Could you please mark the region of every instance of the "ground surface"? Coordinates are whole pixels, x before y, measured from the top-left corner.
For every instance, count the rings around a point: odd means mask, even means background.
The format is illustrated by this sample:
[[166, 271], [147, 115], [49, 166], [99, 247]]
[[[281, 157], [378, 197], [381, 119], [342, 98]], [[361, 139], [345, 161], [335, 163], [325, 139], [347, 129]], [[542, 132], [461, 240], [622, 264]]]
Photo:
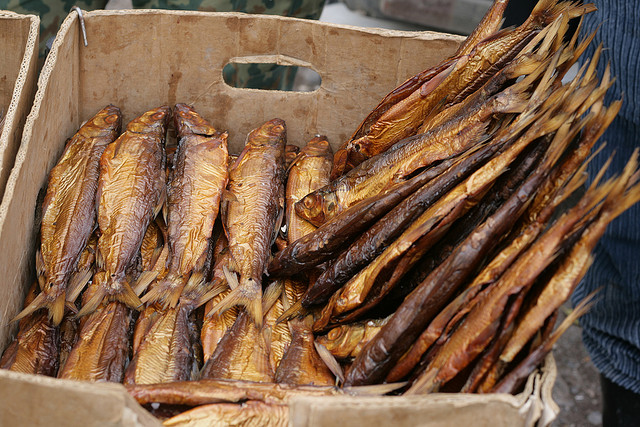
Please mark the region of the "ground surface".
[[582, 343], [581, 336], [581, 328], [577, 325], [573, 325], [565, 333], [557, 343], [553, 353], [557, 364], [558, 374], [553, 391], [553, 398], [560, 408], [560, 413], [551, 426], [556, 427], [576, 426], [576, 427], [601, 425], [601, 399], [599, 383], [599, 374], [590, 359]]

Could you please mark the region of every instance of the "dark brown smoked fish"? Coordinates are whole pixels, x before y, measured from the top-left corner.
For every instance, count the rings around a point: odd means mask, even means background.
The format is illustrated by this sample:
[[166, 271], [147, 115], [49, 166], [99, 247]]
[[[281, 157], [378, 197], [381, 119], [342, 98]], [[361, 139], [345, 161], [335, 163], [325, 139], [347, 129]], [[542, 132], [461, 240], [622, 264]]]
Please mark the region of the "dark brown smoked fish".
[[178, 144], [171, 178], [168, 184], [167, 205], [167, 221], [170, 258], [167, 275], [142, 298], [143, 302], [159, 302], [164, 306], [175, 307], [182, 291], [192, 273], [201, 270], [205, 262], [219, 208], [221, 196], [228, 179], [227, 168], [228, 160], [227, 133], [220, 133], [192, 108], [185, 104], [176, 104], [174, 110], [174, 121], [177, 132]]
[[[382, 381], [393, 366], [415, 341], [429, 323], [439, 312], [488, 251], [500, 241], [494, 236], [501, 236], [511, 229], [517, 219], [528, 205], [529, 198], [545, 179], [545, 173], [533, 173], [505, 203], [458, 246], [450, 256], [435, 270], [407, 297], [388, 322], [356, 359], [346, 375], [345, 385], [363, 385]], [[554, 130], [550, 122], [545, 120], [545, 126], [540, 125], [541, 136]]]
[[171, 112], [167, 105], [146, 112], [129, 123], [125, 132], [115, 141], [107, 147], [100, 160], [100, 174], [98, 190], [98, 222], [101, 234], [98, 243], [97, 265], [99, 270], [94, 276], [94, 282], [98, 285], [91, 299], [83, 306], [78, 315], [82, 316], [93, 312], [105, 299], [109, 301], [120, 301], [132, 308], [139, 308], [142, 303], [128, 282], [126, 276], [126, 270], [135, 259], [140, 249], [148, 225], [160, 210], [164, 201], [165, 193], [165, 158], [164, 145], [167, 127]]
[[221, 211], [225, 230], [229, 242], [230, 262], [231, 271], [239, 275], [238, 285], [233, 287], [228, 296], [214, 308], [214, 312], [223, 311], [235, 305], [243, 305], [260, 329], [262, 322], [262, 279], [271, 253], [270, 249], [280, 227], [279, 219], [284, 215], [285, 148], [286, 140], [285, 122], [280, 119], [272, 119], [249, 133], [244, 150], [229, 169], [228, 192], [223, 199]]
[[66, 287], [80, 255], [95, 227], [96, 217], [96, 194], [98, 183], [100, 158], [105, 150], [117, 137], [121, 129], [121, 114], [117, 107], [110, 105], [100, 111], [82, 126], [66, 145], [63, 155], [51, 172], [42, 211], [41, 240], [40, 251], [45, 278], [45, 282], [41, 292], [29, 306], [22, 311], [15, 319], [19, 319], [42, 307], [46, 307], [56, 326], [61, 322], [64, 312]]
[[455, 163], [456, 159], [452, 158], [443, 161], [437, 165], [422, 172], [406, 181], [396, 184], [385, 192], [376, 196], [365, 199], [337, 215], [312, 232], [292, 242], [284, 249], [277, 253], [268, 268], [269, 275], [282, 276], [289, 276], [320, 264], [332, 257], [359, 234], [368, 228], [371, 224], [384, 215], [409, 195], [428, 182], [442, 173]]

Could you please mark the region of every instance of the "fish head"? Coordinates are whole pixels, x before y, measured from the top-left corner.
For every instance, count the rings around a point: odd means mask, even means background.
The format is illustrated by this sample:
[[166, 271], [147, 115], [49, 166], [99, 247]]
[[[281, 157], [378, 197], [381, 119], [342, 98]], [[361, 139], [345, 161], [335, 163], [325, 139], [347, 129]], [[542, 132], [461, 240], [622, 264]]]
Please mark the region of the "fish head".
[[258, 128], [251, 131], [247, 139], [246, 145], [253, 147], [265, 147], [278, 145], [282, 145], [284, 151], [284, 143], [286, 140], [286, 126], [284, 120], [276, 118], [265, 123]]
[[364, 328], [360, 325], [343, 325], [331, 329], [326, 335], [318, 336], [315, 341], [325, 347], [335, 356], [339, 358], [344, 358], [348, 357], [358, 344], [364, 335]]
[[195, 134], [199, 135], [212, 136], [216, 134], [216, 129], [212, 126], [199, 114], [190, 106], [182, 103], [177, 103], [174, 108], [174, 122], [178, 135]]
[[296, 203], [294, 209], [298, 216], [308, 221], [315, 226], [319, 226], [323, 224], [334, 215], [337, 208], [337, 199], [334, 193], [330, 192], [326, 193], [320, 190], [318, 190], [309, 194]]
[[333, 154], [331, 146], [326, 136], [322, 135], [318, 135], [309, 141], [302, 151], [307, 155], [311, 157], [327, 157], [333, 160]]
[[95, 115], [92, 120], [92, 129], [96, 129], [97, 136], [107, 136], [111, 133], [114, 140], [121, 131], [122, 125], [122, 117], [120, 109], [113, 105], [108, 105]]
[[130, 122], [127, 126], [127, 130], [132, 132], [139, 133], [155, 134], [164, 137], [171, 115], [171, 110], [169, 106], [161, 106], [146, 112]]

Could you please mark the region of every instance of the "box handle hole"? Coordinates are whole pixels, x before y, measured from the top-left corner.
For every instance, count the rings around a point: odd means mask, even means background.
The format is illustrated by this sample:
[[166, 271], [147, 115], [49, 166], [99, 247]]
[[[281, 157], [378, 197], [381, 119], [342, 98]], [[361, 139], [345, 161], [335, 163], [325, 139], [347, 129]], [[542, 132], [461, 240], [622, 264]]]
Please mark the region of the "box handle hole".
[[249, 62], [242, 60], [232, 60], [225, 65], [222, 72], [224, 81], [227, 85], [235, 88], [244, 89], [276, 90], [281, 91], [312, 92], [316, 90], [321, 86], [322, 80], [320, 75], [315, 71], [307, 66], [287, 64], [282, 61], [273, 62], [255, 61]]

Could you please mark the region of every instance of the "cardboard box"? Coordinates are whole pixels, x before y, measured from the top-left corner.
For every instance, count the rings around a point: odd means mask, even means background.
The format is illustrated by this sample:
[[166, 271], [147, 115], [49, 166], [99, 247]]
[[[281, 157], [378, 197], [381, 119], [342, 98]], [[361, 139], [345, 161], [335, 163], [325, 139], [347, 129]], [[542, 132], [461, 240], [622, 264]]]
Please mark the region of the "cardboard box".
[[0, 11], [0, 110], [5, 118], [4, 126], [0, 128], [0, 201], [4, 192], [7, 180], [13, 166], [16, 153], [18, 149], [24, 123], [31, 107], [36, 85], [40, 17], [32, 15], [22, 15], [6, 11]]
[[[163, 11], [152, 11], [100, 11], [85, 13], [88, 47], [83, 46], [77, 14], [72, 12], [63, 24], [42, 71], [34, 104], [26, 124], [21, 147], [7, 186], [7, 196], [0, 208], [0, 276], [5, 279], [0, 300], [0, 312], [5, 322], [19, 312], [27, 288], [34, 276], [34, 213], [38, 191], [45, 185], [47, 174], [60, 156], [65, 142], [87, 118], [110, 102], [122, 108], [125, 123], [147, 110], [163, 104], [190, 103], [218, 128], [230, 131], [230, 151], [239, 152], [249, 131], [275, 116], [286, 120], [289, 143], [302, 145], [316, 133], [325, 133], [337, 148], [386, 94], [407, 78], [452, 54], [463, 38], [439, 33], [410, 33], [349, 27], [281, 17]], [[433, 395], [422, 398], [328, 399], [303, 399], [291, 405], [291, 425], [386, 425], [390, 415], [396, 413], [395, 425], [448, 425], [452, 411], [463, 413], [476, 425], [532, 426], [550, 405], [543, 401], [541, 390], [555, 380], [555, 366], [547, 364], [546, 377], [533, 375], [525, 392], [518, 396]], [[112, 425], [127, 425], [125, 414], [136, 414], [139, 424], [155, 423], [141, 407], [130, 401], [122, 385], [79, 384], [0, 371], [0, 389], [5, 413], [10, 404], [16, 420], [46, 419], [46, 412], [30, 398], [47, 394], [68, 424], [99, 425], [86, 411], [74, 411], [75, 405], [86, 405], [100, 413], [100, 421], [110, 417]], [[238, 89], [227, 86], [222, 79], [222, 67], [229, 62], [269, 62], [306, 66], [318, 72], [323, 79], [320, 89], [303, 93]], [[6, 325], [0, 332], [0, 346], [6, 347], [10, 332]], [[83, 403], [76, 402], [76, 391], [82, 388]], [[24, 393], [12, 396], [9, 390], [19, 387]], [[100, 403], [109, 396], [109, 406]]]

